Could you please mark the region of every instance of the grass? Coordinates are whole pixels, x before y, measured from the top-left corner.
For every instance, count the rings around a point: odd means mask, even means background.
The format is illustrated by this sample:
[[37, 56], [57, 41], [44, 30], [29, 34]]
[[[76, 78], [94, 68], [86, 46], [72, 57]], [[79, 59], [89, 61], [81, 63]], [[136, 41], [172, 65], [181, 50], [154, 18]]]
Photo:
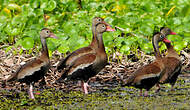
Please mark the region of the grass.
[[189, 79], [185, 78], [180, 78], [177, 83], [176, 86], [175, 91], [170, 91], [170, 87], [166, 85], [162, 85], [162, 90], [158, 93], [154, 93], [154, 88], [150, 90], [149, 94], [151, 95], [148, 97], [139, 96], [139, 90], [136, 89], [132, 87], [128, 87], [122, 88], [118, 86], [118, 87], [110, 89], [110, 88], [98, 90], [87, 95], [84, 95], [82, 92], [78, 91], [62, 92], [64, 91], [57, 90], [54, 88], [43, 90], [40, 95], [35, 95], [36, 99], [37, 100], [32, 100], [28, 98], [27, 92], [24, 91], [20, 92], [16, 92], [16, 90], [6, 91], [8, 90], [2, 90], [0, 91], [1, 95], [0, 101], [1, 105], [1, 109], [33, 109], [37, 110], [48, 109], [74, 109], [78, 110], [83, 109], [93, 109], [97, 110], [106, 109], [147, 109], [166, 110], [171, 109], [169, 110], [178, 109], [182, 109], [184, 110], [189, 108], [190, 104], [190, 93], [189, 95], [190, 87], [190, 83]]

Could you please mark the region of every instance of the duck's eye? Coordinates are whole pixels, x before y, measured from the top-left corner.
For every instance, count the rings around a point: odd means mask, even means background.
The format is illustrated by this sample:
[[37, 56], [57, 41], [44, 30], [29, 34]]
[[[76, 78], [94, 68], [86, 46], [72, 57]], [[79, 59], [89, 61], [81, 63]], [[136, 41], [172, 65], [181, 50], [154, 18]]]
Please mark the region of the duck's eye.
[[160, 38], [163, 39], [164, 39], [164, 35], [160, 35]]
[[102, 28], [105, 28], [105, 25], [103, 25]]
[[98, 22], [101, 22], [101, 19], [99, 17]]
[[46, 31], [46, 33], [49, 33], [49, 31]]

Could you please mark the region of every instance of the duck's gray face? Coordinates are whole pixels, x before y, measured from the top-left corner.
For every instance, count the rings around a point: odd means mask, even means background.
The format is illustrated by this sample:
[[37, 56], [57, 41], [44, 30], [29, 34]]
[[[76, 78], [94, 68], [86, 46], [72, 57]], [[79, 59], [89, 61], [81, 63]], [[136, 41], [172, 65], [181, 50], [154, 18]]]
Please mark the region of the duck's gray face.
[[53, 38], [57, 38], [49, 29], [45, 28], [41, 30], [43, 31], [40, 32], [41, 37], [43, 37], [45, 39], [50, 37]]
[[158, 42], [162, 42], [163, 41], [165, 43], [171, 43], [171, 41], [169, 41], [166, 37], [166, 36], [159, 32], [157, 33], [155, 33], [153, 39], [154, 43], [156, 40], [157, 44]]
[[103, 23], [99, 24], [98, 24], [96, 28], [96, 30], [98, 33], [102, 33], [108, 31], [115, 31], [115, 29], [112, 29], [110, 26]]
[[160, 32], [166, 36], [169, 35], [176, 35], [176, 33], [172, 31], [171, 30], [171, 29], [167, 27], [162, 27], [164, 28], [161, 28]]
[[93, 18], [93, 22], [92, 20], [94, 26], [95, 26], [100, 23], [103, 23], [104, 21], [104, 19], [99, 17], [97, 17]]

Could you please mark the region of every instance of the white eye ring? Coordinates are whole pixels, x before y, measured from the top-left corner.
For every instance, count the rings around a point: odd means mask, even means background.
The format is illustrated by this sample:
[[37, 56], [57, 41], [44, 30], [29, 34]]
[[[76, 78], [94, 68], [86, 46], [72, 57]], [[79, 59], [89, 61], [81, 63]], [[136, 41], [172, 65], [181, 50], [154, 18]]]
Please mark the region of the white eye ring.
[[165, 38], [164, 37], [164, 35], [160, 35], [161, 39]]

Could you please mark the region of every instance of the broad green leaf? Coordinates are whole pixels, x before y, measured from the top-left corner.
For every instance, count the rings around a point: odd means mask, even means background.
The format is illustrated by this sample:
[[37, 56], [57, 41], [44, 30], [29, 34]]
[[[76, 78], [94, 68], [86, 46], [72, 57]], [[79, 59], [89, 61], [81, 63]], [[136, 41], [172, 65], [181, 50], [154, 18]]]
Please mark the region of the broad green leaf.
[[33, 8], [37, 8], [39, 6], [40, 2], [39, 0], [30, 0], [30, 6]]
[[55, 24], [57, 20], [56, 21], [56, 17], [52, 16], [48, 19], [47, 24], [50, 25], [54, 25]]
[[26, 49], [28, 50], [32, 48], [33, 48], [34, 44], [34, 40], [30, 37], [26, 37], [24, 38], [23, 38], [22, 42], [22, 46]]
[[45, 9], [45, 10], [49, 11], [53, 11], [51, 10], [55, 9], [56, 5], [56, 3], [54, 0], [50, 0], [47, 5], [48, 5]]
[[20, 33], [20, 29], [18, 28], [13, 28], [11, 31], [10, 35], [13, 36], [18, 35]]
[[12, 27], [10, 23], [8, 23], [6, 27], [5, 26], [4, 31], [9, 35], [11, 35], [12, 31], [11, 33], [12, 29]]
[[127, 45], [125, 45], [121, 47], [120, 52], [124, 54], [130, 54], [130, 47]]
[[18, 5], [13, 3], [9, 3], [11, 4], [8, 4], [7, 8], [11, 10], [14, 10], [21, 11], [21, 7]]
[[40, 8], [45, 9], [48, 5], [48, 0], [41, 0], [40, 3]]
[[63, 42], [58, 48], [57, 50], [61, 53], [65, 53], [69, 51], [69, 47], [68, 46], [66, 43], [67, 42]]
[[152, 43], [150, 41], [149, 43], [145, 43], [145, 44], [141, 46], [142, 50], [146, 52], [146, 53], [150, 53], [153, 49], [152, 47]]
[[28, 19], [24, 16], [15, 16], [12, 20], [11, 24], [13, 25], [11, 26], [16, 26], [20, 24], [25, 23], [27, 20]]

